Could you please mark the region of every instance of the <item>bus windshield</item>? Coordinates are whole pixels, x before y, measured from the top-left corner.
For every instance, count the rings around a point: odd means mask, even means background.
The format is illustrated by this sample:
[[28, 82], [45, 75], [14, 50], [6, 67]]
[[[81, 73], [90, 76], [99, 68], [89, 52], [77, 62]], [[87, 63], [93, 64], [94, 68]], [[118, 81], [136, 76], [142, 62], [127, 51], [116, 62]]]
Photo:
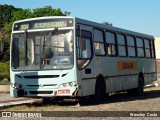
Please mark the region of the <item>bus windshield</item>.
[[14, 33], [12, 39], [13, 37], [12, 44], [12, 69], [17, 70], [34, 70], [45, 69], [47, 70], [52, 69], [50, 70], [57, 69], [69, 69], [73, 67], [73, 30], [61, 30], [55, 29], [57, 30], [38, 32], [30, 32], [24, 31], [24, 33]]

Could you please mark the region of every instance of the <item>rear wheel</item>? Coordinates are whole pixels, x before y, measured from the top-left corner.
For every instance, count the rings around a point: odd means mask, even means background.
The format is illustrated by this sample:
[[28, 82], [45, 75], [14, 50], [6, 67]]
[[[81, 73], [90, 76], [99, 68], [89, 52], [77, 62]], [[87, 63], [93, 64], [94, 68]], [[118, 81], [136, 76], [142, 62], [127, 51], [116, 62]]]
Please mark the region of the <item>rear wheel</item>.
[[137, 95], [143, 95], [144, 91], [143, 85], [144, 87], [144, 81], [142, 77], [140, 77], [138, 82], [138, 86], [136, 90]]
[[144, 87], [143, 89], [144, 84], [144, 80], [143, 76], [139, 76], [138, 80], [138, 84], [137, 88], [132, 89], [128, 90], [129, 95], [130, 94], [137, 95], [143, 95], [144, 91]]

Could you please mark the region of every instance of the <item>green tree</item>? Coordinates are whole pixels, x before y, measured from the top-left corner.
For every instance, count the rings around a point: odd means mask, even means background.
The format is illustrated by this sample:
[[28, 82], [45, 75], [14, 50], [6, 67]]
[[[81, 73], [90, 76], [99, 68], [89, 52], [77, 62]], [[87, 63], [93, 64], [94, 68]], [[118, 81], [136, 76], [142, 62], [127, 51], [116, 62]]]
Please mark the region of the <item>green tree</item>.
[[34, 17], [33, 14], [30, 9], [26, 9], [22, 10], [24, 9], [20, 9], [16, 11], [13, 11], [12, 13], [12, 17], [10, 21], [10, 23], [6, 24], [6, 29], [8, 33], [11, 33], [12, 29], [12, 26], [15, 21], [21, 20]]
[[7, 25], [10, 23], [13, 16], [12, 14], [14, 10], [15, 11], [20, 10], [20, 8], [15, 8], [14, 6], [8, 5], [4, 4], [6, 5], [0, 5], [0, 46], [1, 46], [0, 50], [2, 54], [4, 51], [4, 44], [9, 41], [10, 36], [10, 32], [9, 34], [6, 24]]
[[9, 34], [7, 34], [7, 31], [5, 27], [3, 27], [2, 29], [1, 27], [0, 34], [0, 41], [1, 45], [0, 43], [1, 49], [0, 50], [2, 54], [4, 51], [4, 44], [5, 42], [9, 42]]
[[12, 10], [14, 10], [14, 7], [9, 5], [0, 5], [0, 28], [3, 28], [5, 23], [7, 22], [8, 24], [10, 21], [10, 20], [12, 17], [11, 12], [12, 14]]
[[70, 15], [70, 12], [66, 12], [66, 11], [63, 13], [60, 8], [54, 9], [53, 10], [52, 6], [46, 6], [43, 8], [39, 8], [33, 9], [33, 13], [34, 17], [38, 17], [51, 16], [66, 16]]
[[10, 22], [13, 16], [12, 13], [14, 11], [20, 10], [22, 8], [15, 8], [15, 7], [11, 5], [5, 5], [7, 4], [3, 5], [0, 5], [0, 28], [2, 28], [6, 25], [5, 24], [11, 23]]

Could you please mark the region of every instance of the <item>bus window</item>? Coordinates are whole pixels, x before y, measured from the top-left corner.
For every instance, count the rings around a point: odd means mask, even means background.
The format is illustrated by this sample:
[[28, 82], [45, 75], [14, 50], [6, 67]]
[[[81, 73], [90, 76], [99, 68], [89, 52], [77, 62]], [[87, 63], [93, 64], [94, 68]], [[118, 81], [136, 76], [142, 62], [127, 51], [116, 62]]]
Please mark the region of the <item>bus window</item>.
[[104, 33], [106, 34], [106, 41], [107, 51], [109, 56], [116, 56], [116, 46], [115, 37], [114, 33], [108, 32]]
[[15, 68], [19, 68], [23, 69], [21, 68], [28, 69], [24, 67], [28, 66], [32, 66], [30, 65], [34, 64], [34, 44], [33, 39], [29, 38], [25, 39], [24, 36], [23, 32], [22, 34], [17, 34], [13, 36], [14, 41], [13, 42], [13, 48], [12, 50], [15, 54], [12, 55], [13, 62], [12, 67]]
[[27, 48], [27, 54], [28, 64], [30, 65], [34, 63], [34, 46], [33, 39], [28, 39], [27, 42], [27, 46], [28, 50]]
[[91, 44], [91, 33], [88, 31], [84, 31], [82, 30], [80, 35], [80, 31], [78, 30], [77, 30], [77, 53], [78, 63], [77, 61], [78, 65], [78, 68], [81, 69], [83, 68], [88, 64], [90, 59], [92, 55]]
[[140, 38], [136, 38], [137, 49], [137, 53], [138, 57], [144, 57], [144, 49], [143, 40]]
[[150, 41], [146, 39], [144, 39], [145, 47], [145, 53], [146, 55], [145, 56], [149, 58], [151, 57], [151, 52], [150, 49], [151, 51], [150, 47], [150, 43], [149, 45]]
[[90, 47], [91, 49], [90, 44], [90, 39], [86, 38], [81, 38], [83, 39], [78, 39], [78, 47], [79, 45], [78, 54], [78, 58], [90, 58], [91, 56], [91, 52]]
[[37, 64], [35, 65], [40, 64], [40, 59], [41, 55], [40, 50], [41, 52], [41, 38], [42, 40], [41, 36], [35, 36], [35, 59], [34, 64]]
[[94, 43], [95, 55], [105, 55], [104, 41], [103, 35], [103, 31], [98, 30], [94, 30]]
[[151, 51], [152, 55], [152, 58], [155, 58], [155, 51], [154, 46], [154, 42], [155, 41], [151, 40], [151, 49], [152, 53]]
[[125, 39], [124, 35], [118, 34], [117, 35], [117, 40], [118, 48], [119, 56], [126, 56], [126, 54], [127, 56], [126, 51]]
[[130, 36], [127, 36], [127, 42], [128, 52], [128, 56], [131, 57], [135, 57], [136, 55], [135, 48], [135, 44], [134, 37]]

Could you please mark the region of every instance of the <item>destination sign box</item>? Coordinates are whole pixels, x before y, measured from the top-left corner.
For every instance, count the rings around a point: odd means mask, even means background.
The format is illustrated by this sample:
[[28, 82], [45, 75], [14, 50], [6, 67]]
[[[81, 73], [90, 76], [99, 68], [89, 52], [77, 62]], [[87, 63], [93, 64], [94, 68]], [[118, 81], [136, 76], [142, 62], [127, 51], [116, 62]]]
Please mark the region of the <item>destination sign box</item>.
[[40, 29], [47, 28], [51, 28], [54, 27], [52, 28], [57, 27], [67, 27], [67, 21], [51, 21], [49, 22], [45, 22], [35, 23], [33, 27], [35, 29]]
[[40, 29], [53, 28], [57, 28], [68, 27], [72, 27], [73, 25], [73, 20], [71, 19], [66, 19], [60, 20], [62, 19], [58, 20], [60, 19], [55, 19], [51, 20], [43, 20], [31, 21], [20, 23], [16, 23], [14, 26], [14, 30], [21, 30], [36, 29]]

